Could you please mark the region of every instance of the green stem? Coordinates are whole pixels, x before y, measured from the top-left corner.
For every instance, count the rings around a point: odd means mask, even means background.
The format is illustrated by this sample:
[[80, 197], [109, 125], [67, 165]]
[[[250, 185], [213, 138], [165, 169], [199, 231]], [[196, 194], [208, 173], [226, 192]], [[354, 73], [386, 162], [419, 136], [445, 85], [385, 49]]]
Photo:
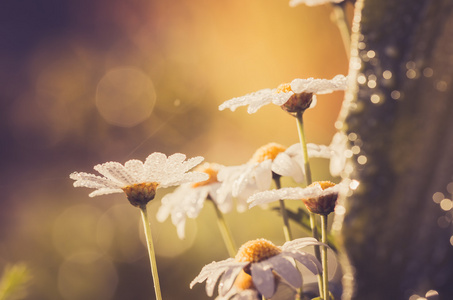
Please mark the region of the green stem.
[[216, 212], [217, 218], [217, 222], [225, 245], [230, 256], [234, 258], [236, 255], [237, 248], [232, 238], [231, 232], [226, 224], [225, 220], [222, 213], [215, 202], [211, 201], [212, 202]]
[[144, 229], [146, 239], [147, 243], [150, 262], [155, 292], [156, 298], [158, 300], [162, 300], [157, 267], [155, 254], [152, 237], [151, 232], [150, 224], [148, 218], [146, 204], [139, 207], [141, 211], [141, 213]]
[[[316, 221], [316, 216], [314, 213], [310, 212], [310, 225], [312, 230], [312, 234], [315, 239], [319, 240]], [[318, 287], [321, 300], [322, 299], [324, 299], [323, 294], [324, 296], [323, 289], [323, 278], [321, 273], [318, 273], [317, 275], [318, 283]], [[321, 254], [320, 247], [317, 245], [314, 246], [315, 256], [318, 260], [318, 261], [322, 261], [321, 258]]]
[[[283, 219], [283, 230], [285, 238], [287, 242], [292, 240], [292, 235], [291, 230], [289, 225], [289, 221], [286, 208], [285, 209], [285, 204], [283, 199], [280, 199], [279, 201], [281, 214]], [[274, 181], [276, 185], [276, 188], [279, 189], [281, 188], [280, 177], [281, 176], [274, 176]]]
[[[312, 179], [308, 153], [307, 144], [304, 130], [303, 117], [303, 112], [296, 112], [296, 118], [299, 137], [300, 142], [303, 154], [304, 162], [304, 169], [307, 186], [312, 183]], [[312, 235], [315, 239], [319, 240], [318, 231], [317, 233], [316, 215], [310, 211], [310, 226], [312, 231]], [[320, 297], [323, 298], [323, 283], [321, 274], [318, 274], [318, 285], [319, 289]], [[319, 245], [314, 245], [315, 254], [316, 258], [321, 262], [321, 255]]]
[[304, 168], [306, 180], [307, 185], [310, 185], [312, 182], [311, 170], [310, 169], [308, 153], [306, 139], [304, 131], [303, 116], [303, 112], [297, 112], [296, 117], [298, 130], [299, 138], [301, 145], [303, 154], [304, 162]]
[[350, 57], [350, 49], [351, 35], [351, 31], [349, 26], [346, 20], [346, 10], [344, 2], [339, 4], [333, 4], [333, 18], [340, 32], [340, 33], [345, 49], [348, 60]]
[[[322, 257], [323, 279], [323, 283], [325, 299], [329, 300], [329, 296], [328, 279], [328, 267], [327, 250], [327, 246], [323, 245], [322, 248]], [[327, 225], [328, 219], [327, 215], [321, 215], [322, 231], [322, 243], [327, 243]]]

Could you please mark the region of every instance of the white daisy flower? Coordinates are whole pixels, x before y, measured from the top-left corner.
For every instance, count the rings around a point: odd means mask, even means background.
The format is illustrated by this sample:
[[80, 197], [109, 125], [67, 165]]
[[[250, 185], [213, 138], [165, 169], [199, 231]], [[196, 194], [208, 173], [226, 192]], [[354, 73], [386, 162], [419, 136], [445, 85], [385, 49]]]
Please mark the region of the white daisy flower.
[[343, 75], [336, 75], [332, 80], [322, 79], [316, 79], [312, 78], [306, 79], [295, 79], [289, 84], [284, 84], [275, 89], [265, 89], [239, 97], [228, 100], [219, 106], [219, 110], [223, 110], [227, 108], [234, 112], [238, 107], [248, 105], [248, 113], [254, 113], [263, 106], [272, 103], [279, 106], [287, 105], [287, 102], [291, 102], [286, 109], [287, 111], [292, 112], [291, 110], [298, 109], [304, 110], [312, 105], [313, 94], [325, 94], [340, 90], [345, 90], [347, 86], [347, 77]]
[[81, 172], [75, 172], [70, 174], [70, 178], [75, 180], [74, 187], [84, 187], [97, 189], [88, 195], [91, 197], [108, 194], [124, 192], [133, 206], [143, 206], [154, 198], [157, 188], [163, 188], [177, 185], [188, 182], [196, 182], [205, 180], [209, 177], [206, 173], [198, 172], [187, 172], [192, 168], [202, 162], [204, 158], [199, 156], [186, 160], [186, 155], [179, 153], [174, 154], [168, 157], [162, 153], [155, 152], [148, 156], [144, 163], [138, 160], [133, 159], [128, 161], [123, 165], [117, 162], [108, 162], [94, 166], [94, 169], [100, 173], [103, 177], [92, 174]]
[[[248, 163], [238, 166], [225, 167], [219, 170], [218, 179], [223, 183], [218, 192], [219, 200], [227, 196], [231, 195], [238, 198], [238, 209], [245, 207], [245, 200], [256, 192], [267, 190], [271, 187], [272, 180], [274, 174], [291, 177], [297, 182], [301, 183], [305, 181], [304, 166], [304, 160], [300, 143], [295, 144], [287, 148], [276, 143], [270, 143], [259, 148]], [[331, 150], [326, 146], [321, 146], [312, 144], [307, 145], [309, 157], [316, 157], [327, 158], [331, 157]]]
[[248, 199], [249, 207], [266, 204], [277, 201], [281, 199], [296, 200], [302, 200], [309, 211], [318, 214], [327, 215], [334, 211], [339, 192], [347, 186], [343, 183], [337, 184], [327, 181], [320, 181], [318, 182], [314, 182], [310, 185], [304, 188], [297, 187], [293, 188], [284, 188], [266, 191], [255, 194]]
[[344, 1], [345, 0], [290, 0], [289, 5], [289, 6], [293, 7], [297, 6], [301, 4], [304, 4], [308, 6], [314, 6], [323, 5], [329, 3], [340, 3]]
[[177, 228], [177, 233], [179, 238], [182, 239], [185, 237], [185, 228], [186, 218], [197, 218], [207, 199], [214, 201], [217, 206], [222, 213], [227, 213], [231, 211], [233, 206], [231, 192], [222, 197], [222, 201], [219, 201], [217, 194], [217, 190], [220, 188], [221, 184], [217, 179], [217, 173], [222, 166], [214, 163], [205, 163], [197, 167], [196, 170], [207, 174], [210, 176], [206, 181], [194, 183], [188, 183], [180, 185], [174, 192], [165, 195], [161, 200], [162, 204], [159, 209], [157, 215], [157, 220], [163, 222], [171, 215], [172, 222]]
[[272, 298], [280, 281], [287, 283], [294, 290], [301, 287], [303, 282], [302, 276], [298, 269], [297, 263], [302, 264], [315, 275], [321, 272], [321, 263], [312, 255], [299, 250], [304, 247], [311, 245], [325, 245], [312, 238], [301, 238], [285, 243], [282, 247], [278, 247], [268, 240], [262, 239], [250, 241], [241, 246], [235, 258], [231, 258], [218, 262], [213, 262], [205, 266], [197, 277], [191, 282], [190, 287], [191, 289], [196, 283], [200, 283], [206, 280], [206, 291], [208, 296], [212, 296], [216, 284], [220, 276], [219, 287], [219, 295], [222, 296], [226, 295], [234, 285], [238, 277], [244, 272], [252, 277], [253, 288], [266, 298]]

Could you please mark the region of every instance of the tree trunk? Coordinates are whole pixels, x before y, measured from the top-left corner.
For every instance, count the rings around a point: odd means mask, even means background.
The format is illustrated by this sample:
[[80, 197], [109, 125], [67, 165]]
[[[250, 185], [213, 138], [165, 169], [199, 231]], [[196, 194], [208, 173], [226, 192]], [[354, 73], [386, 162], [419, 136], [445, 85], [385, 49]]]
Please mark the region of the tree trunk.
[[342, 131], [349, 137], [348, 147], [354, 153], [344, 174], [345, 178], [359, 181], [360, 185], [352, 194], [341, 197], [338, 203], [346, 208], [346, 214], [335, 216], [340, 225], [339, 237], [345, 253], [343, 286], [344, 290], [343, 298], [364, 300], [407, 299], [415, 293], [423, 297], [428, 290], [436, 290], [440, 295], [440, 299], [453, 299], [453, 241], [451, 201], [442, 199], [451, 197], [453, 184], [453, 0], [359, 0], [356, 4], [351, 52], [350, 74], [351, 80], [339, 121]]

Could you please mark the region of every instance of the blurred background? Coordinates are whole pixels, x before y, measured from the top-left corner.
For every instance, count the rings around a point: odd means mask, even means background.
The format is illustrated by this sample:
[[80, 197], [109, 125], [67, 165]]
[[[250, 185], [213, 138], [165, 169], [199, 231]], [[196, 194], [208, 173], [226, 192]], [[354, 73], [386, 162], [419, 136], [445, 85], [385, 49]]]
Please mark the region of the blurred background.
[[[228, 165], [244, 164], [257, 148], [269, 142], [276, 142], [288, 146], [298, 142], [296, 120], [276, 106], [269, 105], [250, 116], [243, 107], [234, 112], [218, 110], [218, 105], [231, 98], [264, 88], [272, 88], [296, 78], [329, 78], [347, 73], [348, 63], [338, 30], [331, 20], [330, 6], [289, 8], [287, 0], [240, 0], [218, 1], [196, 0], [163, 1], [151, 0], [39, 0], [3, 0], [0, 4], [0, 143], [0, 272], [9, 264], [24, 262], [30, 269], [32, 276], [26, 299], [154, 299], [154, 294], [148, 258], [141, 227], [139, 210], [130, 205], [123, 194], [88, 198], [89, 189], [73, 188], [69, 175], [73, 171], [95, 172], [92, 168], [95, 164], [111, 161], [124, 162], [133, 158], [143, 160], [152, 152], [158, 151], [169, 155], [180, 151], [190, 157], [200, 155], [207, 161]], [[189, 289], [189, 284], [205, 264], [228, 257], [217, 227], [213, 207], [207, 203], [197, 220], [188, 220], [185, 241], [180, 241], [170, 220], [160, 224], [154, 219], [162, 196], [172, 189], [161, 189], [149, 206], [164, 299], [208, 299], [202, 284]], [[238, 246], [251, 239], [266, 238], [279, 245], [284, 243], [280, 217], [274, 212], [256, 208], [241, 214], [235, 212], [225, 216]], [[318, 105], [305, 113], [305, 126], [308, 142], [328, 145], [335, 131], [334, 124], [340, 109], [343, 93], [318, 96]], [[330, 179], [327, 160], [312, 160], [313, 180]], [[297, 224], [291, 223], [296, 238], [308, 235]], [[287, 205], [295, 209], [301, 204], [292, 202]]]

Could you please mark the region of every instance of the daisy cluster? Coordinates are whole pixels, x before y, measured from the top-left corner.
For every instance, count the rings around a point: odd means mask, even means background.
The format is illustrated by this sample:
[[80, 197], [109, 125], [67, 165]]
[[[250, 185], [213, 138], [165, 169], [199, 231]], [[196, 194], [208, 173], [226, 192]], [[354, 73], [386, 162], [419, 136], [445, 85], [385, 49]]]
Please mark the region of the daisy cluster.
[[[212, 297], [218, 282], [218, 299], [260, 299], [264, 298], [285, 299], [307, 298], [303, 293], [304, 282], [301, 270], [306, 270], [319, 278], [319, 299], [329, 299], [327, 271], [327, 217], [335, 210], [338, 194], [346, 192], [349, 187], [346, 183], [325, 181], [311, 182], [310, 158], [330, 159], [330, 172], [333, 178], [339, 178], [345, 168], [347, 137], [338, 131], [329, 145], [319, 145], [305, 142], [305, 138], [292, 145], [287, 146], [272, 142], [258, 148], [248, 161], [235, 166], [226, 166], [219, 163], [207, 162], [200, 156], [188, 158], [183, 153], [176, 153], [169, 156], [158, 152], [152, 153], [143, 162], [134, 158], [122, 164], [118, 162], [108, 162], [93, 166], [99, 174], [76, 172], [70, 174], [75, 186], [95, 189], [88, 195], [92, 197], [115, 193], [124, 193], [129, 202], [144, 211], [144, 223], [149, 223], [146, 218], [146, 205], [155, 198], [159, 190], [174, 186], [174, 190], [161, 196], [161, 203], [156, 216], [158, 221], [163, 222], [170, 218], [175, 227], [179, 238], [184, 239], [187, 218], [197, 219], [207, 201], [212, 203], [216, 210], [222, 235], [231, 257], [224, 260], [207, 264], [190, 284], [190, 288], [199, 283], [206, 282], [207, 295]], [[298, 78], [274, 88], [268, 88], [226, 101], [219, 106], [219, 110], [229, 109], [234, 111], [243, 105], [251, 115], [267, 104], [277, 105], [301, 124], [303, 115], [307, 110], [314, 109], [317, 100], [316, 96], [347, 89], [348, 76], [338, 75], [330, 79]], [[236, 251], [233, 239], [222, 216], [233, 211], [245, 212], [256, 206], [265, 208], [272, 203], [279, 203], [284, 225], [286, 243], [278, 247], [270, 241], [260, 238], [245, 243]], [[300, 201], [301, 208], [310, 219], [313, 237], [301, 237], [292, 239], [284, 200]], [[310, 6], [328, 3], [336, 6], [342, 0], [290, 0], [291, 7], [301, 4]], [[287, 178], [298, 186], [281, 187], [281, 177]], [[316, 236], [318, 217], [322, 220], [322, 238]], [[306, 247], [313, 247], [315, 255], [301, 250]], [[160, 289], [155, 279], [156, 297], [160, 299]], [[158, 276], [154, 261], [154, 270], [153, 277]], [[299, 127], [299, 134], [303, 137], [303, 130]], [[323, 250], [321, 259], [320, 246]]]

